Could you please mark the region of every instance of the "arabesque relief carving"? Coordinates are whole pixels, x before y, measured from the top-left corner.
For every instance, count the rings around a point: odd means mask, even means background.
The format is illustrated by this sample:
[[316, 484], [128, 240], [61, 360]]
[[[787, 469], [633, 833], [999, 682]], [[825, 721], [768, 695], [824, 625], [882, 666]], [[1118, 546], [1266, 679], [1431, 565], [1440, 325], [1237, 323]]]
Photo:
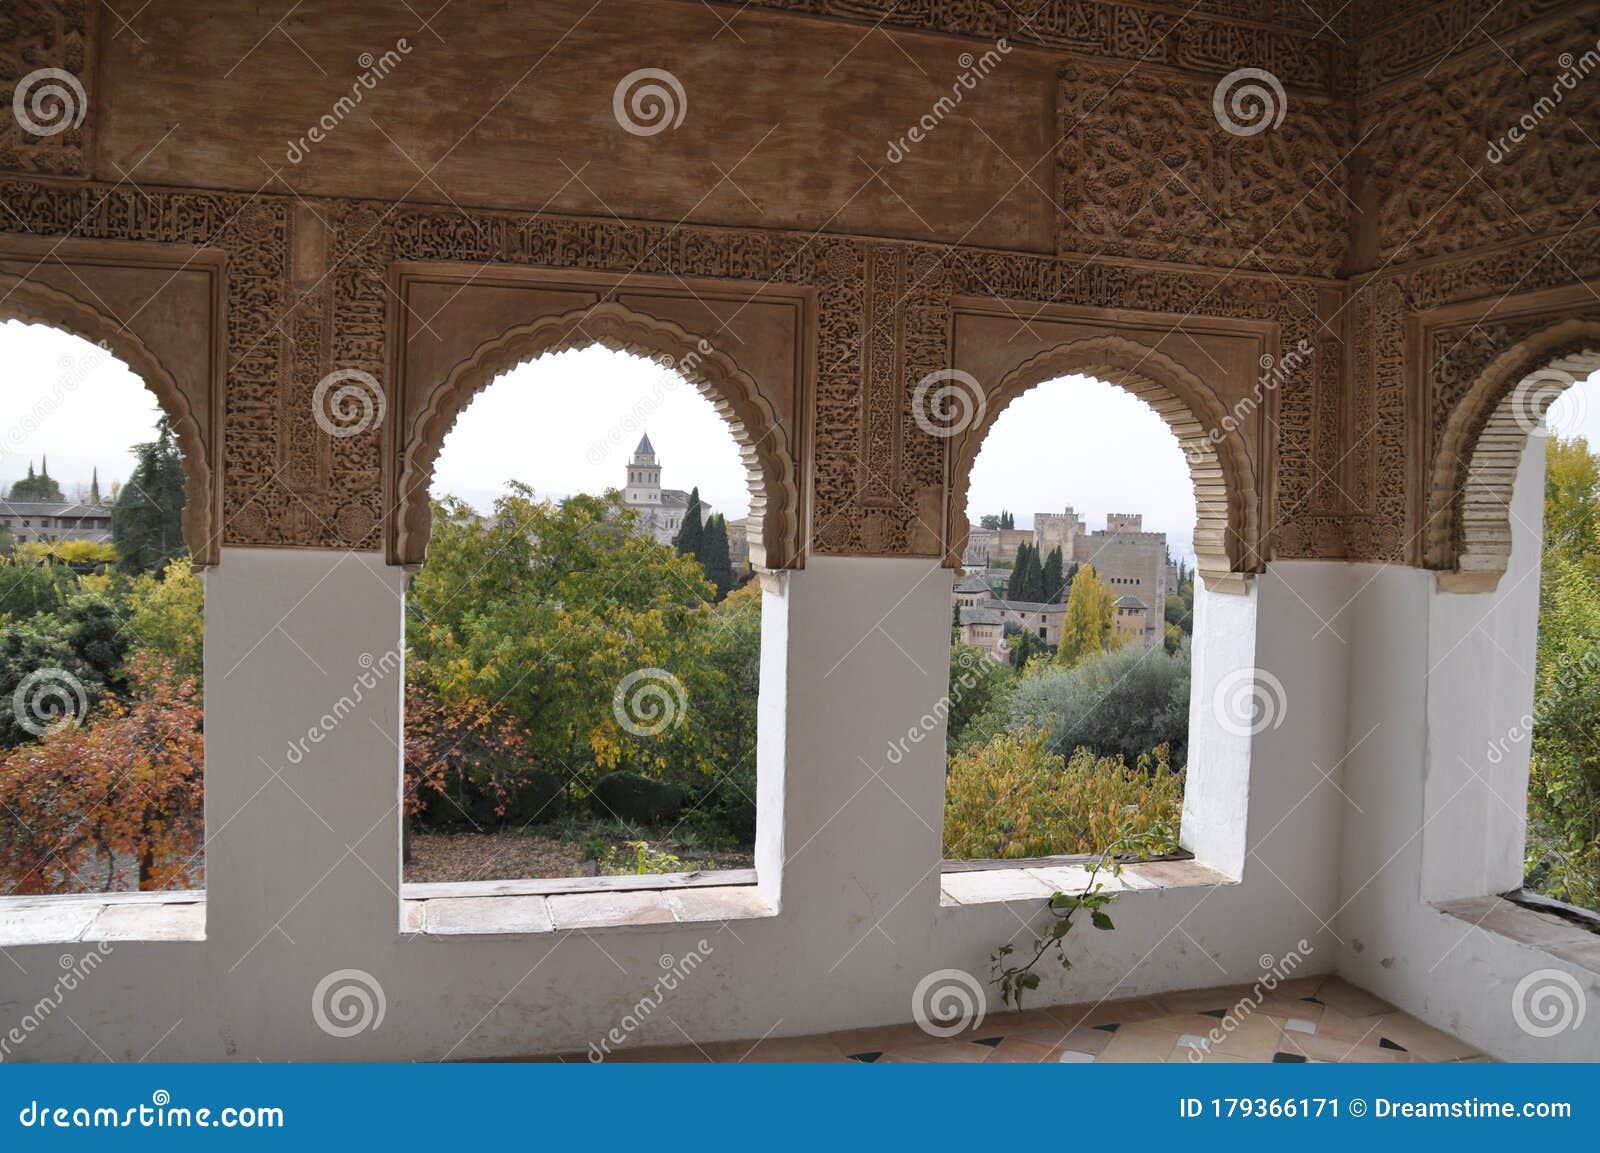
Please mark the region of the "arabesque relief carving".
[[[1274, 380], [1269, 440], [1253, 446], [1256, 558], [1227, 553], [1235, 568], [1276, 557], [1340, 557], [1443, 564], [1427, 533], [1432, 457], [1481, 370], [1526, 334], [1489, 323], [1455, 334], [1450, 356], [1408, 344], [1408, 324], [1419, 312], [1600, 277], [1600, 226], [1582, 224], [1600, 193], [1600, 150], [1583, 137], [1600, 103], [1600, 78], [1586, 76], [1496, 163], [1484, 151], [1561, 82], [1566, 51], [1579, 60], [1600, 36], [1592, 7], [1549, 0], [1418, 4], [1354, 14], [1274, 0], [1230, 0], [1187, 18], [1175, 5], [1039, 0], [1023, 5], [807, 0], [783, 11], [993, 38], [1060, 53], [1039, 107], [1055, 102], [1062, 139], [1054, 145], [1055, 255], [858, 236], [277, 195], [135, 186], [80, 178], [92, 166], [94, 114], [55, 133], [27, 135], [11, 117], [0, 130], [0, 232], [28, 237], [189, 246], [226, 257], [226, 380], [219, 437], [203, 473], [221, 489], [208, 538], [235, 545], [379, 549], [414, 557], [416, 526], [385, 499], [394, 469], [381, 426], [334, 438], [317, 421], [313, 399], [330, 374], [360, 372], [388, 386], [394, 303], [385, 285], [396, 262], [444, 262], [796, 286], [815, 300], [815, 383], [807, 427], [782, 483], [801, 486], [804, 517], [765, 515], [769, 561], [819, 553], [943, 557], [955, 530], [946, 525], [947, 444], [913, 419], [918, 382], [950, 366], [951, 299], [988, 296], [1020, 309], [1065, 303], [1169, 317], [1243, 319], [1274, 327], [1275, 351], [1311, 350]], [[98, 21], [84, 4], [30, 0], [0, 13], [0, 74], [13, 84], [29, 71], [58, 67], [89, 88]], [[1283, 124], [1254, 136], [1228, 134], [1213, 117], [1211, 88], [1229, 69], [1259, 67], [1280, 75], [1291, 100]], [[1495, 54], [1450, 44], [1481, 19], [1483, 30], [1506, 34], [1527, 74]], [[1362, 44], [1361, 97], [1356, 94], [1354, 31], [1378, 27]], [[1356, 159], [1365, 165], [1367, 188], [1351, 185]]]
[[1261, 84], [1260, 131], [1228, 131], [1213, 110], [1213, 83], [1073, 63], [1059, 73], [1059, 239], [1061, 251], [1114, 255], [1331, 276], [1342, 269], [1350, 232], [1350, 204], [1341, 187], [1341, 169], [1350, 148], [1350, 128], [1341, 106], [1289, 98]]
[[1595, 147], [1600, 116], [1600, 11], [1591, 7], [1560, 25], [1508, 42], [1511, 59], [1498, 52], [1452, 59], [1425, 77], [1396, 87], [1361, 108], [1362, 134], [1370, 158], [1377, 260], [1398, 263], [1495, 246], [1536, 236], [1557, 237], [1581, 221], [1600, 197], [1600, 148]]
[[84, 0], [15, 0], [0, 9], [0, 110], [0, 169], [73, 177], [84, 173], [89, 99], [89, 4]]

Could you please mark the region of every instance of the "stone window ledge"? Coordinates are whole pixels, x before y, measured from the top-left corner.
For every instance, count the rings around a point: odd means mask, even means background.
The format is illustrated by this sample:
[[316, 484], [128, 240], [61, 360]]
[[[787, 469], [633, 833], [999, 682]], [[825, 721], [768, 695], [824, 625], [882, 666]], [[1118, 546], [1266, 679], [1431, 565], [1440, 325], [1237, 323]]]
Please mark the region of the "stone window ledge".
[[556, 881], [487, 882], [405, 885], [402, 889], [402, 933], [408, 937], [521, 936], [584, 930], [717, 923], [777, 916], [777, 910], [755, 887], [753, 870], [638, 877], [579, 878]]
[[[1013, 868], [980, 868], [944, 872], [941, 877], [941, 907], [959, 907], [1015, 901], [1035, 902], [1049, 899], [1056, 892], [1079, 892], [1088, 884], [1090, 858], [1064, 858], [1058, 861]], [[1225, 875], [1192, 860], [1162, 860], [1124, 866], [1120, 877], [1103, 871], [1100, 878], [1106, 892], [1128, 892], [1174, 888], [1215, 886], [1235, 883]]]
[[1600, 975], [1600, 933], [1574, 919], [1526, 906], [1500, 896], [1487, 896], [1439, 903], [1433, 906], [1442, 914], [1468, 923], [1478, 928], [1542, 951], [1556, 958]]
[[116, 893], [0, 898], [0, 947], [93, 942], [173, 941], [203, 941], [205, 937], [206, 900], [204, 891], [149, 893]]

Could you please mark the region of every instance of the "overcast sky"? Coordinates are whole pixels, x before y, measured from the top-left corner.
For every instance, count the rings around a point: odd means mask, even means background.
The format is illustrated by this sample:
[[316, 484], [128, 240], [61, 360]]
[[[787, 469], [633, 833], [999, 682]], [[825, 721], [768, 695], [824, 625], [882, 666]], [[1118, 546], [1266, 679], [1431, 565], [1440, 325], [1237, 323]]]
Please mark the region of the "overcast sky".
[[126, 481], [135, 465], [130, 446], [153, 440], [160, 409], [154, 396], [124, 364], [94, 344], [52, 328], [7, 320], [0, 327], [0, 485], [8, 486], [48, 454], [50, 472], [70, 499], [80, 482], [86, 492], [93, 470], [98, 467], [102, 493], [109, 493], [112, 480]]
[[[703, 497], [732, 520], [749, 511], [744, 471], [733, 438], [709, 402], [679, 377], [644, 358], [595, 347], [543, 356], [501, 376], [470, 404], [444, 442], [435, 473], [434, 495], [450, 492], [486, 509], [509, 478], [525, 481], [540, 495], [557, 497], [624, 485], [627, 463], [643, 431], [649, 431], [667, 488], [700, 487]], [[1107, 512], [1142, 513], [1146, 530], [1167, 532], [1175, 553], [1191, 556], [1195, 501], [1183, 454], [1164, 422], [1142, 402], [1116, 387], [1082, 377], [1067, 377], [1039, 386], [1012, 403], [997, 419], [973, 470], [968, 508], [972, 518], [1009, 508], [1020, 527], [1031, 527], [1033, 513], [1074, 507], [1094, 529], [1103, 527]], [[132, 472], [131, 446], [152, 438], [159, 411], [154, 397], [125, 366], [87, 341], [48, 328], [11, 321], [0, 325], [0, 485], [10, 485], [48, 453], [51, 471], [70, 498], [98, 466], [103, 491]], [[1600, 448], [1600, 374], [1562, 396], [1548, 414], [1551, 426], [1563, 435], [1582, 434]]]

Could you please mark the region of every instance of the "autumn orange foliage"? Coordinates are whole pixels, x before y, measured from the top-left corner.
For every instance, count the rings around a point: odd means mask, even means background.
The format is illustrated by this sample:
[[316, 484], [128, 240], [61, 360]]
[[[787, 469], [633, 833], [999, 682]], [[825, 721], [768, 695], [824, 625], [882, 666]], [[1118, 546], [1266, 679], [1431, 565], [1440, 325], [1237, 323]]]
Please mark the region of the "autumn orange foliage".
[[9, 750], [0, 762], [0, 883], [8, 894], [33, 894], [81, 891], [90, 872], [106, 869], [106, 888], [111, 888], [120, 863], [137, 863], [139, 887], [150, 891], [203, 884], [200, 854], [203, 838], [203, 749], [202, 712], [193, 678], [177, 676], [167, 658], [141, 651], [127, 662], [127, 691], [108, 694], [87, 721]]
[[465, 817], [472, 804], [466, 797], [469, 790], [486, 799], [496, 815], [503, 816], [517, 793], [519, 769], [527, 757], [526, 742], [518, 725], [506, 710], [476, 696], [459, 702], [446, 701], [422, 683], [419, 675], [406, 686], [405, 777], [404, 807], [409, 816], [437, 803]]

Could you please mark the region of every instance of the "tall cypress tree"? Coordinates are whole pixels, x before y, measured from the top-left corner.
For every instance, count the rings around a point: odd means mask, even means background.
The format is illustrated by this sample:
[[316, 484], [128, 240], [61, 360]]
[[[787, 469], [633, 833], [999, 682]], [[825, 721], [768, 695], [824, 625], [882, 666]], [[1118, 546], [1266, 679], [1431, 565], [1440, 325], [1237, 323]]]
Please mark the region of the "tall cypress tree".
[[725, 518], [720, 514], [716, 514], [707, 522], [703, 542], [702, 566], [706, 576], [716, 587], [718, 600], [723, 599], [736, 584], [732, 567]]
[[186, 554], [181, 521], [186, 494], [182, 459], [168, 420], [163, 416], [157, 426], [157, 440], [133, 447], [137, 463], [126, 485], [120, 490], [111, 515], [112, 538], [119, 557], [119, 567], [131, 573], [160, 571], [169, 560]]
[[1029, 553], [1033, 552], [1029, 544], [1021, 544], [1017, 551], [1007, 586], [1006, 599], [1011, 600], [1018, 600], [1023, 599], [1023, 591]]
[[1042, 568], [1043, 602], [1054, 603], [1061, 601], [1063, 589], [1063, 559], [1061, 547], [1057, 547], [1051, 550]]
[[673, 540], [674, 547], [681, 555], [692, 555], [698, 559], [702, 559], [704, 536], [704, 525], [697, 485], [691, 492], [681, 525]]
[[1037, 547], [1030, 547], [1027, 566], [1023, 574], [1021, 600], [1034, 603], [1039, 603], [1045, 600], [1045, 586], [1043, 572]]

